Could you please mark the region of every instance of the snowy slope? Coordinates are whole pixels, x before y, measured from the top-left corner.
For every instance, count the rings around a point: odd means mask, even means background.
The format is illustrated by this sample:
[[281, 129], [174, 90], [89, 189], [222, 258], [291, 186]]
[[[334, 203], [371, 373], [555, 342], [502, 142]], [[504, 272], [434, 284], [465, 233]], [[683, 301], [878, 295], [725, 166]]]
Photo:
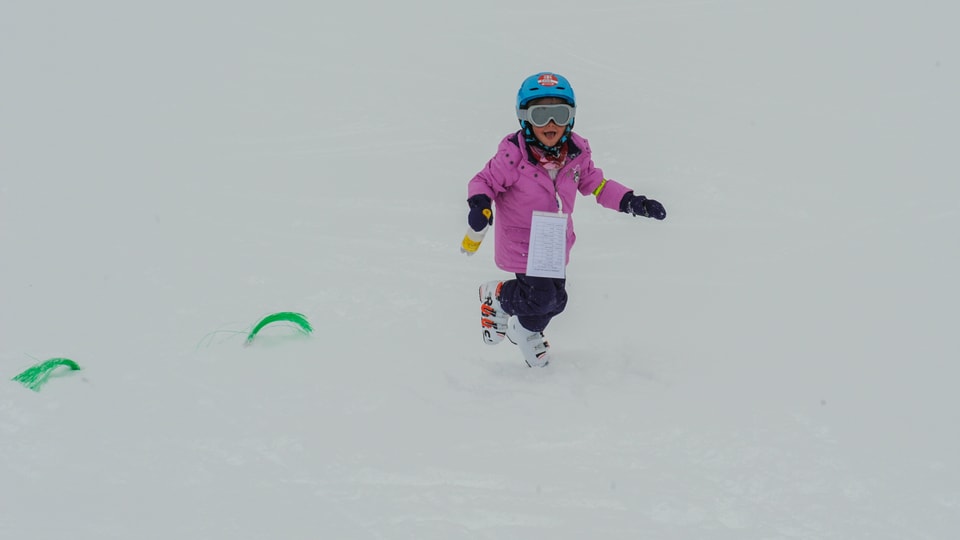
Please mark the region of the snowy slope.
[[[673, 2], [621, 0], [529, 6], [499, 0], [468, 5], [447, 2], [253, 3], [12, 3], [0, 7], [0, 453], [0, 538], [151, 539], [372, 538], [945, 539], [960, 536], [960, 410], [956, 304], [960, 301], [960, 187], [954, 149], [959, 118], [960, 44], [953, 27], [960, 10], [949, 2]], [[515, 124], [512, 101], [521, 78], [545, 68], [568, 75], [578, 92], [577, 130], [589, 139], [604, 173], [666, 204], [666, 222], [630, 218], [581, 199], [576, 215], [578, 240], [568, 272], [570, 305], [547, 331], [556, 359], [546, 370], [528, 370], [512, 345], [484, 346], [478, 332], [476, 286], [504, 274], [492, 264], [493, 238], [470, 260], [456, 252], [465, 224], [465, 185]], [[70, 357], [84, 367], [31, 392], [8, 379], [42, 359]], [[317, 330], [305, 340], [284, 327], [267, 328], [253, 347], [243, 347], [244, 333], [265, 314], [286, 310], [306, 313]]]

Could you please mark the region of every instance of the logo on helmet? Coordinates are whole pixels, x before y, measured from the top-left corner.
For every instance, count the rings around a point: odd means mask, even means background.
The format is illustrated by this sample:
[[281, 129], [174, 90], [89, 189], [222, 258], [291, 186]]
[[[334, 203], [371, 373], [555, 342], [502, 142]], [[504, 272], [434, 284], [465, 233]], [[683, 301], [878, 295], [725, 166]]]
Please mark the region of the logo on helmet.
[[555, 75], [548, 73], [540, 75], [537, 82], [541, 86], [556, 86], [559, 82]]

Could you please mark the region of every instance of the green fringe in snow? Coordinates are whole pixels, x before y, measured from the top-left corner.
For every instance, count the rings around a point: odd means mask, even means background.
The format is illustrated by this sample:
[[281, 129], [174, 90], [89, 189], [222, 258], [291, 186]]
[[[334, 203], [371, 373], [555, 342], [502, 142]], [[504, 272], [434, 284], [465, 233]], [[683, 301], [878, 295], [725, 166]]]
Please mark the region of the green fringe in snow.
[[275, 322], [287, 322], [292, 323], [297, 326], [299, 332], [305, 335], [311, 334], [313, 329], [306, 317], [302, 314], [291, 312], [278, 312], [265, 317], [257, 323], [247, 336], [245, 345], [250, 345], [259, 332], [266, 326]]
[[39, 392], [40, 388], [48, 381], [52, 373], [61, 366], [67, 367], [71, 370], [81, 370], [80, 366], [72, 360], [65, 358], [53, 358], [30, 367], [12, 379], [13, 380], [19, 382], [31, 390]]

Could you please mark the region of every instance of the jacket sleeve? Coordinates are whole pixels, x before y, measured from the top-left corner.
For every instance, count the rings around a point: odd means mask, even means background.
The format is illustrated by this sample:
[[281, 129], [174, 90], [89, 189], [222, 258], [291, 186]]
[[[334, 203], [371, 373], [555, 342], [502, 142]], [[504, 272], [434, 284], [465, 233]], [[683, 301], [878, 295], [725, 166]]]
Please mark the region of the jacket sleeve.
[[631, 189], [615, 181], [604, 178], [602, 170], [594, 166], [592, 159], [588, 159], [586, 166], [581, 173], [582, 177], [578, 189], [583, 196], [592, 195], [596, 197], [597, 203], [606, 208], [620, 211], [620, 203], [622, 198]]
[[504, 140], [501, 144], [496, 155], [489, 160], [483, 169], [474, 176], [468, 183], [468, 198], [478, 194], [485, 194], [493, 200], [501, 193], [507, 190], [517, 181], [518, 173], [516, 164], [521, 157], [519, 148], [511, 144], [508, 140]]

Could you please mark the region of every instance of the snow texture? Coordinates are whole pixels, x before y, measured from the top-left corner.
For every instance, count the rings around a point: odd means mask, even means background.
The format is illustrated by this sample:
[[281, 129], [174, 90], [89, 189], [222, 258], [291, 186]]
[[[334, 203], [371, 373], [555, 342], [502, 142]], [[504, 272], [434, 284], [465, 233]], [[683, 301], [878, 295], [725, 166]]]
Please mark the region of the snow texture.
[[[960, 174], [956, 158], [960, 54], [956, 2], [561, 0], [545, 5], [511, 2], [113, 2], [4, 2], [0, 15], [0, 538], [9, 539], [701, 539], [943, 539], [960, 537], [960, 411], [957, 325], [960, 300]], [[569, 76], [578, 95], [577, 131], [588, 138], [606, 175], [666, 204], [666, 222], [625, 216], [580, 199], [566, 310], [547, 330], [555, 359], [546, 370], [529, 369], [509, 342], [491, 348], [481, 343], [476, 290], [481, 282], [506, 276], [493, 265], [493, 235], [472, 259], [457, 250], [466, 224], [466, 183], [517, 125], [512, 104], [521, 79], [543, 69]], [[84, 370], [60, 373], [35, 393], [9, 379], [32, 364], [53, 357], [73, 358]], [[310, 338], [282, 325], [265, 328], [252, 346], [243, 347], [245, 335], [260, 318], [277, 311], [303, 312], [316, 329]]]

